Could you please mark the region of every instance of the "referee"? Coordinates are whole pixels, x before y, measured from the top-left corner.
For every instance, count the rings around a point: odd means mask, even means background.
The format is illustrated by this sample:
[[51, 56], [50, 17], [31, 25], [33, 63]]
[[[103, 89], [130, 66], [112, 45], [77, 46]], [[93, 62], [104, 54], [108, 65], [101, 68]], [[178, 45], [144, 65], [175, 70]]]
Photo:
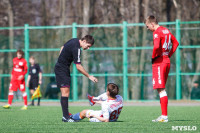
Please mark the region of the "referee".
[[58, 88], [60, 88], [61, 92], [61, 104], [63, 115], [62, 121], [65, 122], [74, 122], [74, 120], [69, 117], [68, 106], [68, 99], [70, 91], [70, 84], [71, 80], [70, 75], [70, 66], [72, 62], [72, 61], [76, 64], [76, 68], [84, 75], [94, 82], [98, 82], [98, 79], [88, 74], [81, 64], [80, 56], [81, 54], [81, 48], [84, 50], [86, 50], [90, 48], [94, 43], [94, 40], [92, 36], [91, 35], [87, 35], [80, 40], [77, 38], [70, 39], [69, 41], [64, 44], [65, 45], [61, 47], [60, 54], [57, 61], [54, 71], [55, 69], [56, 80]]
[[[42, 82], [42, 72], [40, 68], [39, 64], [35, 64], [35, 59], [32, 55], [29, 59], [30, 65], [29, 69], [29, 73], [27, 81], [27, 88], [28, 86], [31, 94], [32, 96], [34, 92], [37, 88], [40, 83], [41, 86]], [[30, 106], [34, 106], [34, 99], [33, 99], [31, 104], [28, 105]], [[38, 104], [36, 105], [40, 106], [40, 97], [38, 97]]]

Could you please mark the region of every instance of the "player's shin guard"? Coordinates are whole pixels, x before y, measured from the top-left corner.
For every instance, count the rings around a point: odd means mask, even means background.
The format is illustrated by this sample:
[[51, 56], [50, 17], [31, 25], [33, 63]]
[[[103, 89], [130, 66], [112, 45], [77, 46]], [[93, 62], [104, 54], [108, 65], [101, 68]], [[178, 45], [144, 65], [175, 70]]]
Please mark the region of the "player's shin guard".
[[167, 111], [168, 101], [168, 97], [166, 91], [161, 91], [163, 92], [160, 92], [159, 96], [160, 94], [160, 101], [162, 114], [163, 116], [167, 116]]
[[71, 118], [72, 118], [72, 119], [77, 121], [78, 120], [82, 120], [81, 115], [80, 117], [80, 113], [75, 113], [77, 114], [73, 114]]
[[68, 105], [68, 97], [61, 97], [61, 104], [63, 115], [63, 117], [67, 118], [65, 119], [69, 118]]
[[14, 92], [8, 94], [8, 104], [11, 105], [12, 104], [13, 96], [14, 94], [12, 93]]
[[23, 94], [24, 106], [27, 106], [27, 96], [26, 92], [24, 93]]

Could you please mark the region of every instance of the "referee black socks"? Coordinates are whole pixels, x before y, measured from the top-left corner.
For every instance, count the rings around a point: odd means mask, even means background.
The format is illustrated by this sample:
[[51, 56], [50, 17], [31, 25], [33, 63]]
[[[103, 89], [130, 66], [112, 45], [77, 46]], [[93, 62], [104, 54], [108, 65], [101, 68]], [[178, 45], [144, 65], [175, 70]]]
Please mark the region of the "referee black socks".
[[65, 118], [69, 118], [68, 104], [68, 97], [61, 97], [61, 103], [63, 115]]

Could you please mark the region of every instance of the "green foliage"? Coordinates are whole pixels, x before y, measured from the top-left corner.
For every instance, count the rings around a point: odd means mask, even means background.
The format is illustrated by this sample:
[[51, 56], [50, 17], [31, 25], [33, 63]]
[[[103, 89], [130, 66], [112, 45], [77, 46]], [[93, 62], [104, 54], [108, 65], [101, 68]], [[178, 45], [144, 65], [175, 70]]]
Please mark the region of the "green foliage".
[[[1, 117], [0, 126], [1, 124], [0, 133], [7, 132], [29, 132], [27, 133], [35, 132], [33, 133], [40, 132], [56, 132], [54, 133], [61, 132], [82, 132], [80, 133], [87, 132], [102, 132], [100, 133], [109, 132], [146, 132], [144, 133], [151, 132], [172, 132], [172, 126], [197, 126], [197, 131], [195, 132], [200, 132], [199, 126], [200, 124], [200, 117], [199, 113], [200, 107], [188, 107], [180, 106], [176, 107], [172, 106], [169, 107], [169, 123], [155, 123], [151, 122], [152, 119], [157, 118], [160, 114], [160, 107], [156, 106], [152, 107], [146, 106], [147, 107], [137, 106], [128, 106], [124, 107], [118, 120], [118, 122], [106, 123], [90, 123], [86, 118], [80, 122], [76, 123], [65, 123], [61, 122], [62, 113], [60, 106], [56, 107], [50, 106], [42, 106], [40, 107], [30, 107], [25, 111], [20, 110], [20, 107], [13, 107], [9, 110], [6, 110], [0, 107], [0, 119]], [[100, 109], [100, 107], [71, 106], [69, 111], [72, 113], [76, 113], [84, 109]]]

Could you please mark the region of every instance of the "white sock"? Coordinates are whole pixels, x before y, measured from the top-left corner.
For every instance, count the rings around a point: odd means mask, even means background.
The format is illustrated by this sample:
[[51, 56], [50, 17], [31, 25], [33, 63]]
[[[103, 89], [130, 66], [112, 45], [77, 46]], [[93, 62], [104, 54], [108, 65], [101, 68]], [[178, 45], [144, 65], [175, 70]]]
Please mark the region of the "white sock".
[[162, 115], [162, 119], [163, 118], [165, 119], [169, 117], [167, 116]]

